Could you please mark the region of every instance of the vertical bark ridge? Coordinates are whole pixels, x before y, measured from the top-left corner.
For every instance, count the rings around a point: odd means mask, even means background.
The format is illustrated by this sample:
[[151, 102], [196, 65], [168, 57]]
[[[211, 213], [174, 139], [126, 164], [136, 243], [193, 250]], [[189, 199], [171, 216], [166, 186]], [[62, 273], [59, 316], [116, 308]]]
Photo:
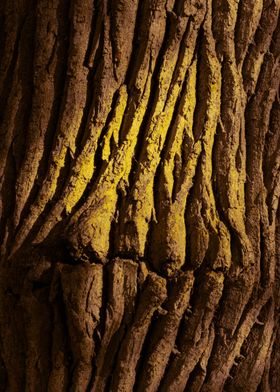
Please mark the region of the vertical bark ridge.
[[111, 391], [131, 391], [135, 382], [136, 368], [147, 331], [151, 321], [151, 318], [156, 309], [161, 305], [166, 298], [166, 283], [163, 278], [160, 277], [153, 273], [149, 273], [146, 279], [144, 288], [140, 296], [133, 321], [123, 341], [119, 351], [117, 364], [114, 370]]
[[[93, 358], [95, 354], [94, 339], [93, 340], [94, 332], [99, 322], [100, 316], [100, 310], [102, 303], [102, 294], [103, 290], [102, 283], [102, 265], [96, 265], [92, 266], [88, 265], [82, 265], [74, 269], [70, 266], [65, 266], [62, 271], [61, 282], [62, 282], [63, 298], [67, 310], [66, 313], [69, 329], [70, 342], [73, 352], [73, 365], [71, 385], [71, 391], [85, 391], [89, 384], [92, 373]], [[76, 290], [71, 289], [73, 284]]]
[[[268, 353], [269, 347], [273, 332], [274, 326], [273, 318], [274, 308], [272, 301], [265, 305], [266, 309], [262, 310], [258, 319], [246, 340], [243, 345], [243, 352], [246, 356], [246, 358], [242, 360], [237, 364], [235, 366], [234, 372], [231, 372], [232, 379], [228, 379], [228, 383], [226, 385], [226, 390], [231, 391], [240, 390], [245, 388], [249, 391], [255, 391], [260, 383], [266, 361], [266, 357]], [[246, 378], [246, 383], [244, 382]]]
[[[214, 343], [213, 351], [208, 364], [206, 379], [201, 391], [221, 391], [223, 388], [227, 379], [231, 377], [230, 372], [236, 358], [240, 357], [241, 352], [244, 341], [248, 336], [259, 315], [261, 309], [271, 297], [271, 291], [268, 291], [259, 296], [260, 297], [250, 303], [250, 307], [243, 317], [243, 318], [231, 339], [221, 331], [216, 338], [217, 339]], [[222, 361], [221, 358], [227, 359]]]
[[[1, 67], [0, 86], [1, 96], [9, 93], [3, 89], [8, 80], [11, 79], [11, 73], [15, 64], [15, 59], [18, 48], [18, 41], [25, 15], [25, 13], [23, 12], [25, 4], [23, 3], [17, 5], [17, 8], [13, 7], [9, 3], [1, 2], [1, 31], [3, 34], [3, 39], [1, 42], [1, 52], [2, 58]], [[11, 30], [11, 34], [8, 39], [7, 31]]]
[[[35, 201], [40, 187], [48, 171], [51, 152], [59, 118], [59, 113], [64, 93], [65, 82], [67, 77], [67, 55], [69, 44], [69, 38], [70, 24], [68, 20], [65, 20], [65, 15], [68, 15], [69, 11], [69, 4], [65, 1], [61, 1], [58, 5], [56, 15], [56, 21], [49, 25], [49, 34], [51, 34], [51, 25], [57, 25], [57, 31], [54, 38], [54, 44], [53, 49], [47, 64], [43, 64], [39, 72], [43, 73], [43, 68], [47, 74], [53, 76], [52, 82], [54, 89], [54, 93], [51, 110], [50, 109], [48, 125], [43, 138], [44, 146], [35, 179], [32, 187], [20, 216], [19, 228], [24, 219], [30, 214], [30, 208]], [[59, 182], [60, 186], [57, 188], [61, 188], [61, 173], [65, 174], [66, 170], [68, 170], [69, 162], [69, 153], [67, 156], [67, 163], [65, 169], [61, 170]], [[53, 38], [49, 41], [53, 42]], [[38, 42], [36, 46], [40, 46]], [[56, 70], [52, 70], [54, 66]], [[12, 234], [11, 239], [12, 241], [13, 236]]]
[[107, 302], [102, 306], [106, 306], [106, 312], [105, 327], [101, 341], [101, 346], [95, 361], [95, 365], [96, 371], [94, 375], [94, 383], [90, 390], [104, 390], [108, 376], [112, 370], [112, 365], [111, 363], [114, 358], [114, 352], [112, 352], [112, 346], [113, 340], [120, 328], [124, 313], [125, 300], [124, 295], [124, 266], [122, 260], [118, 260], [109, 267], [108, 275], [109, 282]]
[[271, 111], [269, 129], [266, 135], [266, 140], [263, 160], [264, 170], [265, 175], [264, 182], [267, 189], [267, 196], [266, 200], [269, 216], [270, 224], [275, 224], [278, 205], [279, 195], [279, 178], [278, 180], [279, 172], [279, 150], [280, 142], [279, 135], [277, 131], [277, 125], [280, 118], [280, 107], [277, 96]]
[[44, 209], [48, 201], [53, 197], [55, 193], [60, 172], [64, 168], [66, 153], [75, 154], [75, 140], [82, 116], [85, 99], [88, 69], [83, 66], [84, 59], [87, 47], [87, 40], [84, 39], [89, 35], [91, 25], [92, 3], [88, 2], [87, 7], [77, 2], [72, 5], [70, 17], [72, 22], [70, 35], [71, 39], [68, 51], [67, 77], [64, 89], [64, 94], [52, 152], [50, 159], [48, 171], [35, 201], [30, 208], [30, 213], [22, 224], [17, 234], [14, 245], [14, 251], [18, 248], [30, 230], [37, 218]]
[[[253, 38], [260, 20], [263, 8], [263, 0], [253, 1], [255, 0], [246, 0], [238, 2], [238, 11], [235, 29], [235, 39], [234, 37], [235, 45], [236, 61], [239, 68], [241, 68], [247, 52], [249, 47], [252, 43]], [[248, 20], [252, 21], [252, 23], [248, 23]]]
[[[24, 325], [23, 316], [21, 312], [19, 289], [20, 284], [18, 279], [16, 285], [13, 285], [11, 275], [15, 275], [15, 271], [12, 271], [12, 274], [9, 274], [1, 267], [1, 314], [0, 318], [1, 326], [1, 356], [2, 356], [6, 371], [6, 383], [12, 391], [19, 392], [25, 384], [25, 358], [22, 354], [26, 351], [22, 337], [22, 325]], [[13, 330], [10, 325], [15, 325]], [[9, 313], [9, 309], [13, 311]]]
[[[84, 205], [73, 217], [70, 223], [70, 238], [72, 238], [72, 245], [78, 242], [88, 243], [87, 250], [91, 255], [91, 247], [96, 257], [105, 260], [109, 249], [109, 238], [111, 222], [115, 213], [117, 198], [117, 186], [124, 174], [128, 171], [133, 154], [139, 125], [139, 120], [141, 121], [146, 101], [148, 95], [144, 93], [142, 100], [135, 114], [130, 130], [125, 139], [118, 149], [114, 153], [104, 173], [101, 175], [97, 184], [97, 191], [93, 192]], [[125, 108], [127, 99], [126, 87], [122, 85], [121, 96], [119, 102], [122, 108]], [[104, 220], [108, 222], [108, 228], [101, 241], [100, 232], [104, 223]], [[77, 220], [80, 227], [83, 227], [84, 239], [75, 235], [81, 230], [77, 230]], [[118, 117], [116, 121], [120, 121], [122, 117]], [[96, 203], [101, 199], [103, 203]], [[97, 211], [93, 216], [92, 211]], [[90, 239], [94, 245], [90, 245]], [[123, 187], [124, 180], [120, 186]], [[88, 255], [84, 254], [85, 258]]]
[[[185, 245], [186, 239], [185, 220], [184, 216], [187, 197], [186, 196], [192, 184], [192, 180], [201, 148], [201, 142], [194, 143], [190, 127], [193, 117], [196, 99], [195, 94], [197, 61], [194, 60], [188, 71], [182, 90], [182, 96], [179, 103], [178, 114], [170, 128], [165, 148], [162, 153], [162, 158], [157, 170], [158, 181], [154, 184], [155, 212], [155, 221], [152, 226], [151, 237], [150, 243], [154, 245], [149, 250], [149, 255], [155, 268], [160, 269], [163, 261], [168, 260], [171, 268], [174, 264], [177, 266], [183, 266], [185, 259]], [[187, 165], [183, 165], [184, 162], [188, 159]], [[180, 236], [175, 234], [181, 232]], [[188, 153], [192, 154], [187, 158]]]
[[[144, 257], [146, 245], [146, 239], [149, 228], [149, 223], [152, 219], [154, 213], [153, 196], [153, 181], [156, 170], [160, 160], [160, 156], [171, 121], [176, 101], [181, 90], [181, 86], [185, 77], [186, 71], [190, 65], [194, 51], [193, 49], [186, 51], [182, 63], [181, 69], [178, 73], [176, 82], [172, 87], [168, 95], [168, 89], [171, 82], [173, 73], [166, 70], [170, 67], [173, 71], [178, 60], [180, 45], [180, 41], [187, 26], [187, 17], [179, 16], [172, 14], [168, 14], [169, 29], [165, 38], [166, 42], [163, 47], [164, 51], [162, 61], [162, 65], [159, 70], [158, 78], [156, 86], [156, 93], [157, 101], [145, 132], [138, 164], [134, 177], [132, 188], [129, 194], [126, 206], [126, 212], [124, 218], [124, 243], [125, 251], [139, 254], [140, 257]], [[203, 17], [203, 9], [198, 9], [194, 14], [195, 21], [194, 26], [190, 27], [195, 31], [190, 36], [190, 42], [195, 42], [197, 31]]]
[[171, 290], [171, 294], [163, 305], [164, 312], [160, 318], [153, 323], [153, 329], [150, 336], [150, 342], [145, 353], [145, 361], [143, 367], [139, 375], [139, 382], [135, 389], [139, 391], [154, 391], [158, 390], [159, 385], [164, 373], [165, 368], [168, 362], [170, 354], [175, 350], [175, 342], [179, 324], [189, 304], [190, 293], [193, 285], [193, 278], [192, 273], [185, 273], [169, 282], [170, 286], [176, 282], [176, 290]]
[[186, 385], [189, 376], [197, 364], [207, 345], [209, 335], [209, 331], [216, 307], [220, 299], [223, 287], [223, 275], [219, 272], [208, 272], [205, 277], [205, 281], [200, 281], [197, 289], [201, 297], [196, 299], [192, 307], [192, 313], [186, 321], [184, 328], [184, 333], [179, 336], [177, 345], [178, 349], [171, 358], [165, 374], [161, 382], [160, 391], [183, 391]]
[[[75, 141], [75, 150], [71, 154], [71, 166], [63, 187], [61, 193], [54, 202], [52, 207], [48, 213], [36, 237], [37, 242], [46, 237], [55, 225], [71, 212], [73, 208], [82, 196], [85, 189], [94, 172], [94, 160], [91, 153], [94, 151], [93, 147], [84, 148], [85, 142], [89, 136], [92, 128], [93, 109], [95, 101], [95, 94], [98, 90], [97, 84], [103, 68], [102, 53], [104, 49], [104, 8], [96, 4], [96, 8], [92, 18], [92, 26], [96, 27], [95, 34], [91, 38], [92, 30], [89, 34], [89, 40], [87, 49], [83, 63], [85, 67], [89, 69], [87, 76], [87, 86], [86, 101]], [[96, 25], [94, 23], [96, 20]]]
[[[19, 222], [22, 210], [29, 195], [37, 174], [40, 161], [43, 155], [45, 134], [51, 114], [55, 91], [54, 76], [56, 70], [57, 54], [58, 21], [56, 16], [59, 3], [55, 1], [52, 7], [45, 7], [43, 3], [38, 2], [36, 10], [41, 23], [37, 23], [35, 34], [36, 38], [34, 53], [33, 70], [34, 68], [33, 83], [34, 92], [32, 99], [32, 105], [27, 132], [25, 157], [17, 177], [16, 190], [16, 199], [14, 217], [14, 224], [16, 228]], [[49, 72], [46, 72], [46, 66], [49, 62]], [[52, 61], [56, 62], [50, 68]], [[46, 100], [46, 92], [49, 100]]]
[[[200, 67], [197, 74], [202, 76], [197, 81], [198, 98], [193, 127], [194, 138], [202, 141], [202, 151], [201, 158], [197, 166], [197, 173], [192, 191], [192, 195], [187, 205], [186, 215], [187, 237], [187, 244], [189, 253], [186, 261], [194, 268], [199, 268], [205, 259], [211, 264], [212, 268], [228, 269], [231, 263], [228, 234], [226, 228], [220, 220], [216, 206], [216, 202], [213, 191], [212, 182], [212, 158], [214, 143], [214, 137], [220, 113], [220, 109], [219, 105], [221, 90], [220, 65], [217, 58], [210, 53], [214, 50], [214, 42], [210, 26], [211, 14], [208, 12], [205, 24], [201, 48]], [[220, 242], [217, 251], [212, 258], [207, 252], [209, 248], [213, 249], [212, 244], [216, 237], [218, 232], [220, 234], [219, 238]]]
[[[86, 186], [93, 175], [98, 178], [98, 168], [97, 166], [94, 174], [94, 170], [93, 157], [94, 151], [97, 156], [101, 155], [101, 159], [94, 159], [100, 165], [99, 161], [104, 162], [108, 161], [111, 153], [111, 143], [118, 145], [118, 129], [120, 129], [124, 111], [126, 106], [125, 88], [120, 85], [124, 78], [131, 50], [132, 38], [130, 43], [129, 39], [126, 46], [126, 61], [122, 60], [122, 70], [117, 80], [112, 83], [114, 87], [121, 86], [113, 93], [117, 97], [116, 107], [113, 107], [114, 98], [112, 97], [111, 109], [114, 113], [108, 125], [102, 119], [98, 127], [99, 131], [95, 127], [91, 131], [92, 137], [88, 136], [85, 142], [85, 146], [78, 157], [70, 174], [70, 178], [64, 190], [62, 195], [41, 229], [39, 235], [36, 236], [36, 241], [39, 242], [44, 239], [51, 229], [58, 221], [62, 219], [62, 212], [70, 213], [75, 205], [80, 199], [84, 191]], [[110, 46], [110, 38], [113, 39], [115, 32], [120, 40], [119, 34], [133, 35], [136, 10], [136, 4], [131, 15], [131, 25], [126, 32], [120, 30], [119, 23], [119, 13], [124, 17], [123, 13], [125, 13], [128, 7], [123, 6], [116, 10], [110, 10], [114, 15], [110, 21], [106, 15], [104, 25], [106, 37], [104, 37], [105, 41], [104, 52], [105, 53], [106, 46]], [[105, 94], [108, 88], [102, 80], [107, 82], [107, 78], [102, 75], [100, 93], [104, 98], [101, 102], [103, 109], [101, 107], [94, 116], [99, 116], [98, 112], [104, 110], [108, 110], [108, 98]], [[120, 57], [120, 50], [118, 55], [112, 52], [116, 51], [112, 42], [111, 54], [107, 58], [107, 66], [104, 62], [103, 71], [108, 72], [108, 76], [113, 77], [110, 74], [109, 62], [120, 62], [120, 59], [112, 58], [115, 56]], [[110, 231], [110, 221], [109, 223], [108, 232]], [[107, 113], [109, 119], [111, 115]], [[102, 166], [99, 167], [102, 171]], [[101, 153], [99, 152], [102, 147]]]
[[[123, 284], [124, 307], [125, 311], [122, 318], [119, 329], [117, 329], [115, 333], [112, 333], [112, 328], [110, 328], [110, 317], [112, 317], [109, 311], [106, 315], [105, 333], [101, 342], [102, 346], [96, 358], [95, 363], [96, 372], [94, 374], [94, 381], [91, 387], [91, 391], [100, 390], [104, 390], [106, 386], [110, 385], [112, 372], [116, 361], [116, 355], [123, 339], [127, 328], [128, 328], [131, 323], [135, 308], [135, 303], [137, 292], [137, 272], [138, 268], [137, 264], [132, 262], [129, 260], [123, 260], [121, 261], [123, 268], [124, 275]], [[107, 344], [107, 350], [103, 350], [103, 338]], [[120, 306], [120, 301], [115, 305], [116, 306]], [[107, 322], [107, 316], [108, 318], [108, 325]]]
[[189, 390], [189, 391], [193, 392], [201, 390], [202, 387], [206, 376], [208, 362], [210, 357], [214, 342], [215, 336], [215, 332], [214, 327], [212, 324], [210, 327], [210, 331], [207, 343], [205, 347], [205, 350], [202, 355], [194, 369], [191, 373], [188, 380], [185, 390]]
[[216, 193], [223, 216], [227, 225], [239, 243], [238, 247], [241, 249], [242, 263], [244, 266], [250, 264], [250, 245], [247, 237], [245, 233], [244, 204], [244, 191], [245, 175], [244, 156], [239, 157], [242, 163], [241, 166], [237, 167], [237, 154], [240, 153], [239, 147], [242, 142], [240, 131], [244, 120], [242, 116], [244, 105], [244, 94], [240, 74], [236, 66], [234, 40], [234, 33], [237, 15], [237, 4], [230, 2], [224, 8], [224, 12], [221, 6], [221, 1], [213, 2], [214, 6], [214, 13], [213, 18], [219, 20], [219, 23], [212, 24], [213, 32], [216, 42], [217, 54], [221, 62], [222, 81], [221, 94], [221, 108], [220, 121], [217, 130], [217, 134], [215, 156], [215, 171]]
[[[270, 45], [273, 32], [277, 24], [279, 12], [279, 4], [276, 2], [264, 1], [263, 6], [262, 12], [258, 27], [255, 33], [254, 37], [253, 42], [249, 47], [243, 64], [242, 71], [243, 78], [244, 82], [244, 88], [247, 94], [247, 95], [251, 96], [254, 92], [261, 67], [262, 63], [263, 63], [264, 55], [267, 51]], [[262, 25], [263, 26], [267, 26], [267, 28], [263, 29]]]
[[[20, 166], [25, 146], [22, 131], [25, 127], [29, 117], [30, 111], [30, 103], [32, 95], [32, 79], [33, 69], [32, 64], [34, 44], [33, 36], [36, 22], [34, 15], [32, 13], [32, 3], [27, 7], [27, 11], [23, 13], [23, 18], [20, 23], [14, 54], [12, 61], [11, 68], [8, 72], [7, 78], [9, 79], [9, 72], [13, 72], [14, 76], [11, 81], [9, 87], [4, 85], [5, 90], [1, 98], [4, 111], [1, 117], [1, 143], [0, 147], [1, 157], [0, 169], [1, 199], [1, 234], [2, 252], [7, 254], [8, 240], [8, 236], [13, 229], [10, 217], [14, 202], [15, 183], [19, 166]], [[18, 144], [20, 148], [17, 149]]]

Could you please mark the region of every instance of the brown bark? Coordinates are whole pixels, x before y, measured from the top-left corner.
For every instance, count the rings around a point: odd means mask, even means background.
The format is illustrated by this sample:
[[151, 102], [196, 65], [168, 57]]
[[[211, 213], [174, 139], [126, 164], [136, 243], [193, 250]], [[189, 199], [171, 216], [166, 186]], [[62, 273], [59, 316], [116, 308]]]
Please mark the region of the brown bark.
[[0, 249], [0, 392], [43, 391], [118, 392], [147, 391], [202, 392], [235, 391], [270, 392], [279, 390], [280, 230], [280, 130], [279, 82], [280, 78], [280, 4], [278, 0], [119, 0], [24, 0], [17, 3], [5, 0], [0, 5], [0, 146]]

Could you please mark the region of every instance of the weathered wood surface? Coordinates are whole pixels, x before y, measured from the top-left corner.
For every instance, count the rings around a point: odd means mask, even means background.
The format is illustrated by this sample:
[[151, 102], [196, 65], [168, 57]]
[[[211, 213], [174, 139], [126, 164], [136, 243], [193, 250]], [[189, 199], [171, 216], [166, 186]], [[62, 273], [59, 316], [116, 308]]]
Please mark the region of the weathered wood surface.
[[40, 0], [15, 2], [3, 0], [0, 5], [0, 237], [1, 256], [0, 317], [0, 391], [18, 392], [103, 391], [197, 391], [208, 392], [229, 391], [270, 392], [279, 390], [280, 233], [279, 229], [280, 161], [280, 110], [279, 91], [280, 69], [280, 0], [93, 0]]

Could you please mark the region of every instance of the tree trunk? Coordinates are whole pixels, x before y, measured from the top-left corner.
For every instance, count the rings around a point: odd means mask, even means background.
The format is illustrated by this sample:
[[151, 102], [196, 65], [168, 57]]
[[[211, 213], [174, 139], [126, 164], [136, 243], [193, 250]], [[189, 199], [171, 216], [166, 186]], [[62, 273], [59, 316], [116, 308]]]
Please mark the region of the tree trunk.
[[280, 335], [279, 319], [280, 247], [280, 138], [279, 63], [280, 47], [279, 0], [28, 0], [18, 1], [2, 0], [0, 7], [0, 96], [1, 110], [0, 179], [1, 189], [0, 392], [120, 391], [153, 392], [279, 391]]

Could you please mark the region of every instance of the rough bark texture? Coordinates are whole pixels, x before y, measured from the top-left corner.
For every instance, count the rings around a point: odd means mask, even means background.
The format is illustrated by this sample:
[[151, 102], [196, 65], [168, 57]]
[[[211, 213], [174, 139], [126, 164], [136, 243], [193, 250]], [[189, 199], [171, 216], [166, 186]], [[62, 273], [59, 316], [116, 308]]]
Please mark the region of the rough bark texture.
[[280, 110], [279, 91], [280, 69], [280, 0], [2, 0], [0, 4], [0, 187], [1, 191], [0, 338], [0, 392], [78, 391], [153, 392], [280, 391], [280, 334], [279, 320], [280, 298], [280, 207]]

